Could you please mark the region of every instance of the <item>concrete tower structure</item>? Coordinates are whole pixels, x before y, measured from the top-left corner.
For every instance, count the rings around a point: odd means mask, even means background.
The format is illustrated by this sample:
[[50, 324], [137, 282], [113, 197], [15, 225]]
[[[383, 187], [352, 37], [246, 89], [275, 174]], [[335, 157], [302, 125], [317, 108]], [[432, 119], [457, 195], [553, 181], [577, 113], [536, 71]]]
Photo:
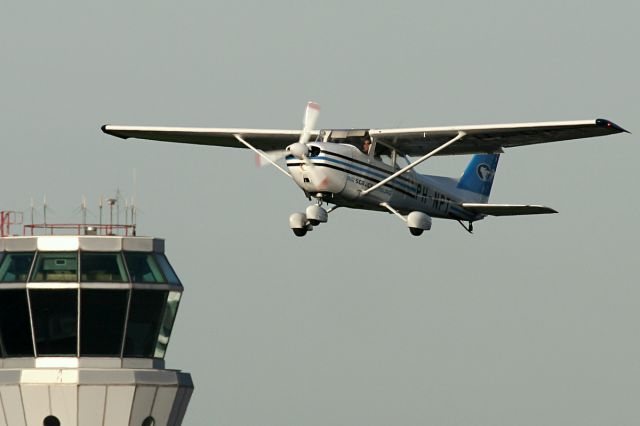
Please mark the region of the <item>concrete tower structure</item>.
[[183, 288], [164, 254], [164, 241], [156, 238], [116, 235], [106, 227], [102, 230], [109, 235], [100, 235], [101, 229], [82, 227], [79, 233], [97, 235], [66, 235], [0, 236], [0, 426], [148, 426], [181, 425], [193, 388], [190, 374], [165, 368], [164, 358]]

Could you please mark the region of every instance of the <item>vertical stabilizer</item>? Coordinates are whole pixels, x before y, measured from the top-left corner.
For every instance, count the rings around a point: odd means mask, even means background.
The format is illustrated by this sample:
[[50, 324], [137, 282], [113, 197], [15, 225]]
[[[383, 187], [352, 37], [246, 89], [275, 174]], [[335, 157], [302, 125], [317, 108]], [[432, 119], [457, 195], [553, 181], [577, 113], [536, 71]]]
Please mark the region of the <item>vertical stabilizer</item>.
[[475, 154], [472, 158], [470, 162], [458, 182], [457, 188], [471, 193], [470, 195], [473, 201], [486, 203], [488, 201], [500, 154]]

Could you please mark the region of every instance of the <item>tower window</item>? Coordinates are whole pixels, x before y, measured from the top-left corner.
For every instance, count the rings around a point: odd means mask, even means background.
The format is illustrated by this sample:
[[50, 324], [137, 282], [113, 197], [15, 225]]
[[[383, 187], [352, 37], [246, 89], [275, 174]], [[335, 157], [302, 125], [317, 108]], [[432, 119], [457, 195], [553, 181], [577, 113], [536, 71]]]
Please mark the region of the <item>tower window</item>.
[[80, 257], [81, 261], [81, 281], [86, 282], [127, 282], [128, 280], [124, 263], [121, 253], [104, 253], [82, 252]]
[[35, 267], [31, 277], [31, 281], [40, 282], [78, 282], [78, 277], [77, 273], [78, 271], [77, 252], [54, 252], [46, 253], [38, 253]]
[[126, 336], [123, 357], [129, 357], [152, 358], [154, 355], [168, 293], [167, 291], [145, 290], [133, 290], [130, 305], [130, 310], [128, 318]]
[[131, 281], [135, 283], [167, 283], [166, 278], [164, 277], [153, 253], [131, 252], [124, 252], [125, 257], [131, 277]]
[[80, 356], [120, 356], [122, 345], [125, 320], [129, 292], [125, 290], [96, 290], [82, 289], [81, 293]]
[[32, 340], [27, 298], [27, 294], [25, 290], [2, 290], [0, 293], [0, 349], [3, 357], [33, 356], [33, 344]]
[[74, 290], [29, 290], [36, 344], [37, 356], [50, 355], [75, 355], [77, 351], [77, 306], [78, 292]]
[[0, 282], [26, 282], [27, 278], [34, 256], [34, 252], [27, 252], [23, 253], [7, 253], [0, 263]]

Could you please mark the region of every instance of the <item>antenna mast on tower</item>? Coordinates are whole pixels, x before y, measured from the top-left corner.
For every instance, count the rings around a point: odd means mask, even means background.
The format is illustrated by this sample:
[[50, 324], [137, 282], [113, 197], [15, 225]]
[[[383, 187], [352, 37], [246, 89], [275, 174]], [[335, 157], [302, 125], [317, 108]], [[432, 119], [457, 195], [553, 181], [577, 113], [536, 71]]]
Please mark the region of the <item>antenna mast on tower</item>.
[[87, 204], [86, 196], [84, 194], [82, 197], [81, 205], [82, 221], [82, 225], [85, 226], [86, 224]]
[[102, 226], [103, 222], [103, 218], [102, 214], [103, 210], [103, 195], [100, 195], [99, 200], [99, 225]]

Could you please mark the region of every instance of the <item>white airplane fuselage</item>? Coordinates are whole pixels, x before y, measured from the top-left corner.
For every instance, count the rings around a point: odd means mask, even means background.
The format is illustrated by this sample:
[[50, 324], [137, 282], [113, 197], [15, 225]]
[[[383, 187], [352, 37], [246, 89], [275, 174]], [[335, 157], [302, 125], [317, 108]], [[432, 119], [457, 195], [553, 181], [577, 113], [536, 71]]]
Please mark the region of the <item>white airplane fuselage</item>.
[[310, 196], [340, 206], [371, 210], [386, 210], [381, 204], [386, 203], [402, 214], [407, 214], [412, 211], [420, 211], [432, 217], [462, 220], [478, 220], [484, 217], [464, 209], [459, 204], [469, 200], [464, 192], [456, 188], [456, 179], [419, 174], [411, 170], [379, 188], [365, 195], [360, 194], [400, 169], [398, 165], [393, 166], [372, 155], [366, 154], [353, 145], [333, 142], [310, 142], [309, 146], [316, 154], [309, 157], [307, 162], [291, 156], [287, 157], [287, 166], [296, 184]]

